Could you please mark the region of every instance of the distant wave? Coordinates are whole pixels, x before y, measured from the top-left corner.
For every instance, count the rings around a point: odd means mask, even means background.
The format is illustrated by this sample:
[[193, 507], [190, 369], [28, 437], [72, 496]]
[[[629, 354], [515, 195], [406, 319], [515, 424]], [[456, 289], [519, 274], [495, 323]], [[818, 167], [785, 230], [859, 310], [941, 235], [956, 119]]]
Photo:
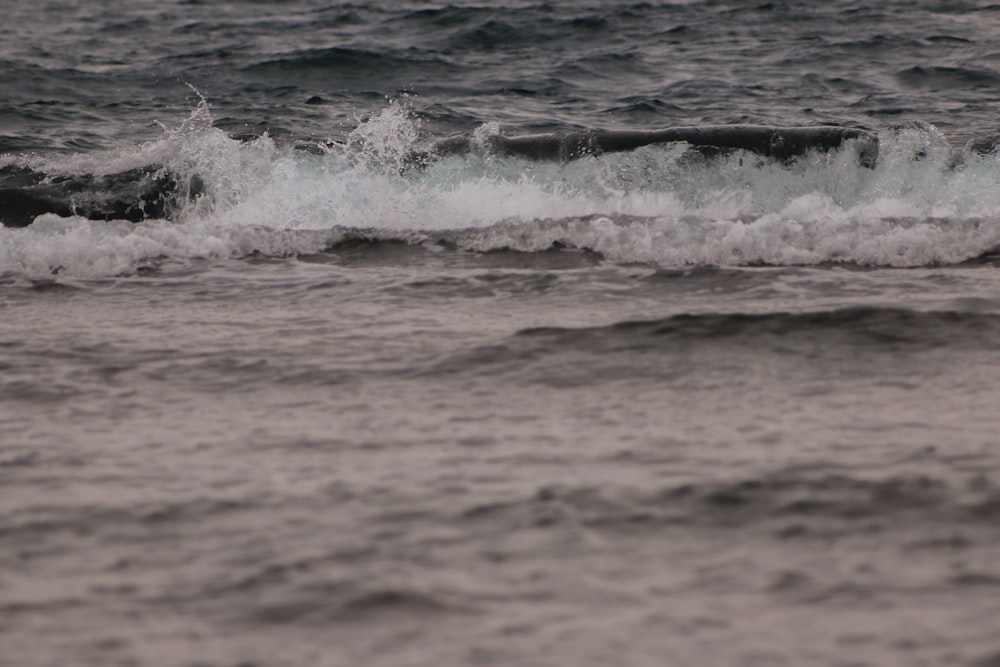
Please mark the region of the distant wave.
[[251, 75], [256, 82], [272, 78], [286, 83], [294, 82], [319, 88], [327, 86], [332, 81], [336, 81], [336, 89], [362, 84], [363, 89], [368, 89], [373, 81], [396, 88], [406, 88], [420, 81], [431, 80], [447, 81], [450, 76], [454, 76], [458, 68], [442, 58], [426, 55], [418, 56], [403, 54], [397, 55], [371, 50], [334, 47], [297, 52], [262, 61], [243, 67], [242, 72]]

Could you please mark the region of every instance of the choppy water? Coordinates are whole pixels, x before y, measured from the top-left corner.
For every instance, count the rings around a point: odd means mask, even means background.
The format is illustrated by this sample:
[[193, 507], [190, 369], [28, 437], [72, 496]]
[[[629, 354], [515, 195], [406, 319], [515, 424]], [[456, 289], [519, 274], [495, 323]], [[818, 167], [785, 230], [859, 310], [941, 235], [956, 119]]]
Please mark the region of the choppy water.
[[[907, 665], [1000, 665], [1000, 391], [1000, 161], [989, 149], [1000, 90], [1000, 9], [987, 3], [721, 2], [636, 3], [12, 2], [0, 33], [0, 421], [0, 664], [213, 667], [292, 665]], [[490, 151], [489, 136], [589, 128], [632, 129], [732, 123], [857, 126], [879, 134], [877, 163], [864, 165], [856, 143], [782, 162], [743, 152], [709, 158], [674, 143], [565, 161], [537, 162]], [[475, 133], [479, 148], [413, 169], [406, 157], [455, 132]]]

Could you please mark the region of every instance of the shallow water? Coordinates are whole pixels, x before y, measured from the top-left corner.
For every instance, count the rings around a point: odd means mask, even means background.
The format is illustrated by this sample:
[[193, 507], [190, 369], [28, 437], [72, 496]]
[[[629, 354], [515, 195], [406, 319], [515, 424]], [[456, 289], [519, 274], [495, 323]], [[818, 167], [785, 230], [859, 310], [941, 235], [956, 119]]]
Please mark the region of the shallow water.
[[[278, 666], [283, 665], [992, 665], [1000, 663], [998, 390], [1000, 385], [999, 162], [964, 141], [994, 131], [996, 7], [972, 4], [635, 3], [378, 4], [280, 3], [14, 3], [0, 37], [0, 59], [14, 84], [0, 114], [0, 302], [0, 665]], [[741, 152], [712, 159], [675, 144], [546, 164], [490, 152], [488, 135], [588, 127], [647, 127], [728, 122], [861, 125], [879, 133], [878, 163], [864, 166], [857, 144], [780, 163]], [[485, 140], [470, 153], [410, 170], [405, 155], [459, 130]], [[166, 200], [138, 202], [135, 189], [170, 181]], [[135, 224], [118, 202], [162, 207]], [[27, 216], [17, 194], [54, 206]]]
[[[997, 315], [994, 267], [851, 271], [835, 268], [664, 270], [606, 265], [575, 252], [473, 254], [377, 246], [302, 258], [215, 264], [180, 276], [6, 286], [2, 402], [4, 406], [4, 643], [19, 665], [60, 664], [70, 652], [78, 664], [521, 664], [677, 663], [792, 664], [805, 658], [823, 664], [971, 664], [995, 649], [997, 506]], [[884, 303], [889, 284], [900, 302]]]

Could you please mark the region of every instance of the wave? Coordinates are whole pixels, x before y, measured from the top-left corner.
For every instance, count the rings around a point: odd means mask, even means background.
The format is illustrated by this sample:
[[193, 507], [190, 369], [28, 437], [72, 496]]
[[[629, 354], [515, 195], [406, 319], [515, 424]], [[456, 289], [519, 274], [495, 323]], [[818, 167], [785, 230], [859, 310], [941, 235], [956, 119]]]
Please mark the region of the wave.
[[338, 82], [338, 88], [354, 88], [360, 85], [362, 90], [369, 89], [373, 81], [379, 81], [379, 86], [392, 85], [399, 87], [413, 85], [415, 81], [446, 81], [455, 75], [459, 68], [445, 60], [428, 54], [417, 55], [411, 54], [394, 55], [372, 50], [333, 47], [295, 52], [278, 57], [273, 57], [245, 67], [241, 71], [252, 76], [254, 82], [271, 78], [279, 79], [286, 85], [291, 82], [321, 88], [332, 78]]
[[200, 258], [239, 258], [252, 253], [282, 257], [321, 252], [352, 238], [426, 246], [445, 245], [469, 252], [508, 250], [539, 253], [555, 246], [591, 250], [609, 261], [670, 266], [715, 265], [810, 265], [834, 262], [879, 266], [954, 265], [1000, 249], [1000, 164], [990, 143], [954, 150], [932, 126], [912, 125], [880, 133], [877, 164], [865, 166], [862, 143], [847, 141], [838, 148], [774, 158], [735, 149], [709, 156], [682, 142], [643, 146], [627, 152], [583, 155], [577, 160], [538, 161], [493, 150], [504, 131], [496, 124], [483, 125], [467, 143], [468, 152], [444, 157], [422, 169], [411, 168], [413, 154], [433, 141], [403, 105], [394, 104], [360, 124], [343, 144], [283, 145], [267, 135], [237, 140], [214, 127], [207, 103], [203, 102], [184, 123], [151, 142], [104, 153], [0, 157], [0, 264], [0, 272], [95, 277], [130, 274], [164, 258], [181, 263]]
[[713, 346], [723, 339], [730, 339], [742, 346], [768, 346], [779, 342], [783, 346], [794, 346], [798, 342], [811, 352], [810, 341], [821, 340], [828, 346], [844, 345], [860, 352], [866, 347], [891, 345], [898, 350], [909, 348], [914, 351], [936, 347], [962, 345], [992, 349], [998, 346], [997, 335], [1000, 331], [1000, 315], [943, 311], [918, 311], [896, 308], [854, 307], [827, 311], [807, 312], [781, 312], [758, 314], [735, 313], [727, 314], [685, 314], [654, 321], [632, 321], [588, 330], [551, 328], [532, 329], [521, 332], [520, 336], [538, 340], [547, 339], [559, 347], [602, 345], [602, 339], [617, 348], [624, 344], [630, 349], [673, 346], [678, 342], [712, 341]]
[[888, 307], [868, 306], [794, 312], [680, 314], [650, 321], [626, 321], [604, 326], [583, 328], [550, 327], [525, 329], [495, 344], [472, 348], [438, 359], [415, 373], [421, 377], [449, 376], [510, 378], [521, 384], [559, 388], [624, 383], [648, 383], [660, 390], [668, 386], [684, 391], [696, 390], [712, 378], [730, 384], [736, 369], [765, 368], [761, 376], [777, 375], [792, 384], [805, 378], [851, 377], [856, 381], [898, 382], [904, 387], [927, 375], [941, 372], [949, 366], [943, 359], [960, 351], [975, 354], [996, 352], [1000, 330], [1000, 317], [990, 314], [939, 310], [923, 311]]
[[[470, 525], [490, 523], [498, 530], [515, 531], [539, 526], [580, 525], [590, 529], [614, 532], [682, 526], [706, 529], [759, 529], [783, 539], [812, 539], [853, 534], [889, 534], [910, 526], [935, 527], [944, 526], [981, 528], [992, 524], [1000, 510], [1000, 498], [990, 482], [979, 477], [961, 481], [923, 475], [901, 474], [886, 477], [864, 476], [832, 464], [817, 465], [815, 471], [790, 468], [739, 479], [680, 484], [649, 493], [590, 487], [544, 487], [528, 499], [470, 507], [461, 518]], [[928, 541], [915, 546], [933, 547]]]
[[935, 66], [929, 67], [913, 66], [900, 71], [896, 75], [900, 82], [911, 88], [935, 90], [940, 91], [956, 89], [964, 90], [978, 87], [993, 89], [1000, 83], [1000, 73], [987, 69], [981, 69], [957, 67]]

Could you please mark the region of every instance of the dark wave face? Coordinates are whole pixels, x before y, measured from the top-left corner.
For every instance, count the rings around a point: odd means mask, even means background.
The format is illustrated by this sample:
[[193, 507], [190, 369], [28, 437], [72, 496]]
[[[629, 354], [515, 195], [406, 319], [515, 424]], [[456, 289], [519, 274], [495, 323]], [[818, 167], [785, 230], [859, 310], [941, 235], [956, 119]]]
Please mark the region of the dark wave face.
[[909, 384], [940, 372], [959, 351], [976, 357], [993, 355], [1000, 346], [1000, 319], [996, 315], [961, 312], [923, 312], [892, 308], [860, 307], [815, 312], [744, 314], [684, 314], [653, 321], [633, 321], [595, 328], [541, 328], [525, 330], [500, 344], [472, 350], [441, 361], [426, 371], [429, 375], [486, 373], [561, 388], [609, 383], [643, 382], [659, 387], [698, 390], [738, 369], [757, 368], [764, 363], [795, 385], [805, 377], [848, 376], [860, 382], [872, 379], [885, 383], [898, 382]]
[[844, 347], [860, 353], [866, 348], [892, 347], [918, 353], [930, 348], [955, 344], [988, 350], [1000, 345], [997, 336], [1000, 320], [995, 315], [954, 312], [917, 312], [899, 309], [853, 308], [833, 311], [794, 313], [680, 315], [659, 321], [619, 323], [607, 328], [579, 331], [561, 331], [557, 329], [536, 329], [523, 331], [520, 335], [533, 339], [550, 338], [557, 344], [603, 347], [627, 349], [668, 348], [678, 344], [696, 345], [702, 343], [713, 347], [727, 341], [737, 348], [781, 348], [784, 352], [820, 350], [815, 345], [822, 340], [828, 350]]

